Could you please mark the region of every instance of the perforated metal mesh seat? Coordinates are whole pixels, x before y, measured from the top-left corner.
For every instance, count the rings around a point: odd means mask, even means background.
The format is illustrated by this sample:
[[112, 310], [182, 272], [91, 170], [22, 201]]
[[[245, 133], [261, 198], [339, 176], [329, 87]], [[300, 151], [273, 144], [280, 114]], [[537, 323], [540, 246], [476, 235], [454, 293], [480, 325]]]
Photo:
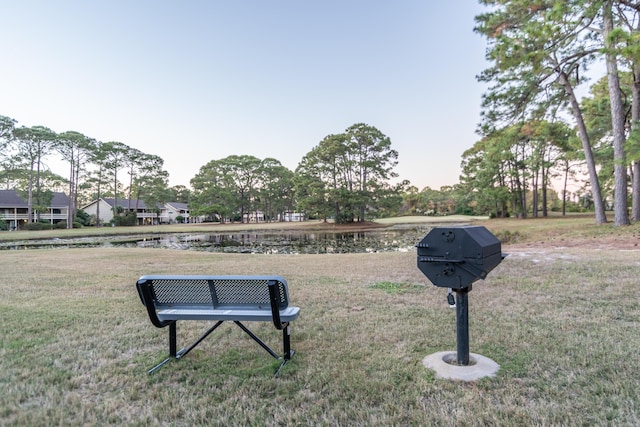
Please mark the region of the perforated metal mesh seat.
[[255, 306], [261, 308], [270, 306], [271, 300], [268, 285], [270, 281], [278, 281], [278, 307], [282, 309], [288, 307], [288, 295], [284, 279], [273, 276], [268, 276], [256, 278], [248, 277], [236, 277], [214, 276], [207, 278], [191, 278], [187, 276], [163, 276], [159, 277], [149, 276], [143, 276], [143, 279], [151, 282], [155, 306], [169, 306], [186, 304], [191, 305], [207, 305], [215, 309], [225, 305], [238, 306]]

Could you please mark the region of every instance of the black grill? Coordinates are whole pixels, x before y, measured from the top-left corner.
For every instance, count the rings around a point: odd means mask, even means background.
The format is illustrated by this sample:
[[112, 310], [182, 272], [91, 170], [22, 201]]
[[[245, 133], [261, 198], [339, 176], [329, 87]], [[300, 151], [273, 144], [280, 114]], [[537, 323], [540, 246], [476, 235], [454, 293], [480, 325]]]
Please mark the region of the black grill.
[[[485, 279], [488, 273], [498, 265], [506, 255], [502, 254], [500, 241], [483, 226], [465, 226], [463, 227], [437, 227], [431, 230], [417, 245], [417, 265], [420, 270], [435, 286], [449, 288], [449, 303], [456, 307], [457, 353], [457, 365], [469, 365], [468, 297], [474, 282], [481, 279]], [[456, 291], [455, 301], [450, 291]]]
[[499, 240], [484, 227], [478, 226], [435, 228], [429, 232], [417, 246], [418, 250], [418, 267], [429, 280], [436, 286], [454, 289], [466, 288], [479, 279], [485, 279], [488, 273], [502, 261], [501, 244]]

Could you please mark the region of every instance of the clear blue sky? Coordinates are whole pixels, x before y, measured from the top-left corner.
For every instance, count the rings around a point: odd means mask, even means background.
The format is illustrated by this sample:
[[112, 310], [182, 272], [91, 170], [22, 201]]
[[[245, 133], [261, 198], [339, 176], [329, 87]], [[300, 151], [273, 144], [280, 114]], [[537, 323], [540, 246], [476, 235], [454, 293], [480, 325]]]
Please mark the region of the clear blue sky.
[[[301, 159], [327, 135], [341, 132], [354, 123], [368, 123], [387, 135], [399, 154], [398, 174], [419, 188], [452, 185], [459, 181], [461, 154], [479, 139], [475, 132], [483, 88], [474, 78], [484, 67], [485, 40], [473, 32], [474, 17], [483, 10], [474, 0], [331, 0], [211, 1], [117, 0], [112, 1], [60, 0], [1, 0], [0, 40], [4, 41], [0, 71], [0, 114], [16, 119], [19, 126], [44, 125], [57, 132], [74, 130], [104, 142], [117, 141], [164, 159], [171, 185], [186, 185], [204, 163], [234, 154], [276, 158], [293, 171]], [[63, 165], [51, 164], [54, 171], [66, 175]]]

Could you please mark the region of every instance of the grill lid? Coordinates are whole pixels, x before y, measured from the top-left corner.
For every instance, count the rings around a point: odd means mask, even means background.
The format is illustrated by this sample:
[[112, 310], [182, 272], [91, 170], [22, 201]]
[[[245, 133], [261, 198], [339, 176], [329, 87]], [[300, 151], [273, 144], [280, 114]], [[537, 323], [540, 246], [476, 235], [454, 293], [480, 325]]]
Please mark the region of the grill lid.
[[505, 256], [501, 252], [501, 242], [483, 226], [463, 226], [461, 227], [436, 227], [427, 234], [417, 246], [418, 254], [417, 261], [418, 267], [427, 278], [436, 286], [457, 289], [469, 287], [473, 282], [486, 277], [488, 273], [500, 263]]

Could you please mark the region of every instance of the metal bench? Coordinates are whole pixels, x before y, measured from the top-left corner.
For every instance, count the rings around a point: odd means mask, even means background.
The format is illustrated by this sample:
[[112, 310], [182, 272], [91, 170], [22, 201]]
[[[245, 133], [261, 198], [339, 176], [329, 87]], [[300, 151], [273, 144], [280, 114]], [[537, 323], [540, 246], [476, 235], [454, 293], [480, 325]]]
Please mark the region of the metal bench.
[[[136, 285], [141, 301], [145, 305], [152, 324], [160, 329], [169, 326], [169, 357], [151, 369], [148, 373], [153, 373], [173, 359], [179, 359], [187, 354], [225, 321], [232, 321], [237, 325], [273, 357], [283, 360], [276, 372], [276, 376], [294, 354], [290, 347], [290, 328], [289, 323], [298, 317], [300, 309], [290, 305], [286, 280], [279, 276], [219, 276], [197, 275], [144, 275], [138, 280]], [[217, 322], [190, 346], [177, 351], [176, 340], [177, 330], [176, 325], [178, 320], [191, 320], [214, 321]], [[273, 322], [276, 328], [283, 331], [283, 343], [284, 353], [281, 357], [244, 325], [245, 321]]]

